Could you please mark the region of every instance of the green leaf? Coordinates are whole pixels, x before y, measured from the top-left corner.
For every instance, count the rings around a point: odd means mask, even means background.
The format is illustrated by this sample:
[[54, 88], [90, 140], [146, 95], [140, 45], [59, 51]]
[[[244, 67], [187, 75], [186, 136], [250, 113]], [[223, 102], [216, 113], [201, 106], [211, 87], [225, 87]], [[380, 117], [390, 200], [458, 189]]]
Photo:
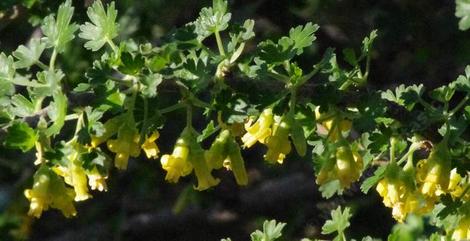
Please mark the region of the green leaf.
[[273, 241], [281, 237], [282, 235], [282, 231], [286, 224], [284, 223], [278, 223], [274, 220], [268, 221], [266, 220], [263, 224], [263, 231], [258, 230], [254, 232], [250, 235], [252, 241]]
[[145, 62], [144, 58], [139, 54], [135, 56], [127, 52], [125, 52], [121, 54], [121, 64], [118, 68], [123, 74], [134, 75], [138, 74], [142, 68], [144, 66]]
[[44, 22], [41, 28], [45, 36], [44, 40], [48, 47], [54, 47], [58, 53], [62, 53], [65, 49], [67, 43], [74, 39], [74, 32], [78, 29], [78, 25], [71, 23], [72, 15], [73, 17], [74, 7], [71, 6], [71, 1], [67, 0], [66, 2], [60, 5], [58, 10], [57, 19], [52, 15], [47, 16], [44, 20]]
[[363, 54], [367, 54], [369, 53], [371, 48], [374, 41], [378, 35], [377, 34], [377, 30], [373, 30], [368, 37], [365, 37], [362, 43], [363, 44], [362, 49]]
[[13, 113], [17, 116], [21, 117], [25, 117], [33, 115], [35, 111], [35, 107], [33, 103], [21, 94], [17, 94], [11, 97], [11, 102], [13, 106]]
[[14, 93], [15, 89], [14, 90], [14, 85], [11, 83], [15, 76], [16, 70], [14, 66], [14, 62], [12, 57], [10, 56], [7, 57], [4, 53], [0, 53], [0, 97], [1, 97], [5, 95], [10, 95]]
[[202, 134], [197, 137], [197, 141], [200, 142], [201, 142], [207, 138], [208, 137], [215, 133], [215, 132], [219, 129], [215, 127], [214, 123], [215, 122], [211, 120], [207, 125], [206, 127], [202, 132]]
[[96, 51], [103, 47], [103, 45], [115, 38], [118, 34], [118, 24], [116, 23], [117, 13], [114, 2], [107, 5], [107, 10], [105, 11], [102, 1], [95, 1], [89, 9], [88, 7], [87, 14], [91, 22], [87, 22], [83, 25], [80, 26], [81, 33], [80, 31], [79, 37], [89, 41], [84, 44], [85, 48]]
[[387, 90], [386, 92], [382, 92], [382, 98], [395, 103], [404, 107], [409, 110], [413, 109], [416, 103], [424, 91], [424, 87], [421, 83], [420, 85], [414, 85], [405, 87], [405, 85], [401, 85], [396, 88], [394, 93], [392, 90]]
[[455, 90], [453, 87], [449, 86], [442, 86], [440, 87], [435, 89], [430, 92], [430, 94], [431, 98], [432, 98], [443, 103], [446, 103], [450, 101], [455, 92]]
[[366, 179], [362, 184], [360, 188], [363, 193], [367, 194], [370, 189], [371, 188], [379, 182], [384, 176], [386, 169], [387, 166], [385, 165], [377, 168], [372, 176]]
[[206, 7], [201, 10], [197, 19], [194, 23], [195, 27], [195, 32], [198, 36], [198, 39], [201, 41], [209, 36], [214, 33], [222, 31], [226, 29], [231, 18], [231, 13], [226, 13], [227, 9], [227, 0], [213, 0], [213, 7]]
[[7, 133], [5, 140], [5, 146], [9, 148], [19, 149], [25, 152], [29, 150], [34, 147], [37, 139], [37, 136], [34, 130], [27, 124], [23, 122], [16, 122], [8, 128]]
[[60, 92], [56, 92], [58, 93], [53, 94], [53, 102], [49, 105], [50, 109], [51, 110], [47, 112], [53, 122], [53, 123], [50, 127], [49, 126], [45, 132], [46, 136], [51, 136], [59, 134], [64, 124], [67, 111], [67, 97], [63, 94]]
[[343, 193], [343, 188], [342, 188], [339, 180], [333, 180], [324, 184], [319, 187], [319, 191], [321, 192], [322, 197], [327, 198], [327, 199], [332, 197], [336, 193], [340, 195]]
[[160, 74], [149, 74], [142, 78], [141, 81], [143, 83], [142, 90], [142, 95], [148, 98], [152, 98], [156, 96], [157, 94], [157, 90], [158, 86], [162, 83], [163, 79], [163, 76]]
[[331, 213], [331, 219], [326, 221], [322, 228], [322, 234], [330, 234], [336, 232], [337, 232], [339, 236], [343, 234], [344, 234], [344, 232], [350, 225], [349, 219], [350, 219], [352, 215], [350, 212], [350, 207], [346, 207], [343, 212], [340, 205], [336, 210], [332, 210]]
[[20, 45], [17, 49], [17, 50], [13, 52], [13, 56], [17, 58], [19, 60], [15, 62], [15, 67], [18, 68], [28, 68], [38, 62], [41, 55], [46, 47], [46, 44], [41, 42], [42, 41], [38, 38], [33, 38], [30, 42], [28, 47], [23, 46], [25, 45]]
[[466, 30], [470, 28], [470, 0], [456, 0], [456, 5], [455, 16], [459, 18], [460, 18], [460, 20], [458, 24], [460, 30]]
[[318, 24], [313, 24], [310, 22], [303, 26], [298, 26], [289, 30], [289, 37], [293, 43], [293, 49], [296, 50], [296, 54], [299, 55], [303, 53], [303, 49], [312, 45], [316, 38], [314, 34], [319, 28]]

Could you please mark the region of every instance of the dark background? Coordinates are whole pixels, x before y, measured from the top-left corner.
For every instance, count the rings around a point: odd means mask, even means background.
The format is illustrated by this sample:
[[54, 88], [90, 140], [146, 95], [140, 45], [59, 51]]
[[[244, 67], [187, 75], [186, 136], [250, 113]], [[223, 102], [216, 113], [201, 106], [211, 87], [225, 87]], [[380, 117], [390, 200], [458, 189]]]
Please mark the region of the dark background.
[[[357, 184], [342, 197], [335, 197], [329, 200], [323, 199], [317, 191], [310, 157], [301, 159], [292, 153], [283, 166], [270, 166], [263, 163], [261, 154], [264, 150], [260, 148], [244, 152], [250, 179], [248, 187], [237, 187], [230, 173], [222, 171], [215, 174], [223, 180], [214, 190], [198, 193], [190, 190], [191, 203], [178, 215], [174, 215], [171, 210], [181, 191], [191, 187], [193, 180], [187, 178], [177, 185], [164, 184], [164, 173], [158, 161], [132, 159], [126, 172], [112, 172], [107, 193], [93, 193], [94, 198], [77, 204], [78, 218], [66, 219], [57, 211], [47, 211], [40, 220], [7, 217], [5, 213], [0, 218], [0, 232], [16, 227], [21, 219], [30, 225], [23, 226], [26, 230], [30, 229], [30, 240], [176, 240], [211, 241], [230, 236], [234, 240], [248, 240], [249, 233], [260, 226], [263, 220], [274, 218], [288, 223], [285, 240], [298, 240], [302, 237], [320, 237], [321, 228], [330, 211], [339, 204], [350, 206], [354, 212], [349, 237], [361, 237], [367, 235], [384, 239], [394, 224], [390, 214], [391, 210], [384, 208], [378, 195], [374, 192], [366, 196], [361, 194]], [[255, 48], [260, 39], [275, 38], [287, 33], [291, 27], [311, 21], [320, 25], [315, 44], [299, 60], [300, 64], [311, 67], [327, 47], [335, 47], [340, 56], [343, 48], [359, 48], [362, 40], [372, 29], [378, 29], [379, 36], [375, 43], [372, 59], [371, 74], [367, 88], [376, 89], [392, 88], [399, 84], [423, 83], [428, 89], [453, 81], [470, 61], [470, 34], [458, 30], [454, 2], [438, 0], [323, 0], [233, 0], [229, 2], [233, 21], [240, 22], [248, 18], [255, 19], [256, 38], [247, 49]], [[195, 20], [201, 7], [210, 5], [211, 1], [181, 0], [117, 0], [121, 28], [121, 39], [134, 38], [139, 42], [149, 41], [159, 46], [161, 37], [174, 28]], [[39, 0], [30, 9], [23, 7], [19, 1], [8, 0], [0, 2], [0, 50], [9, 53], [41, 32], [34, 25], [39, 19], [56, 10], [61, 1]], [[31, 185], [34, 154], [20, 155], [16, 152], [0, 149], [0, 212], [26, 213], [28, 203], [22, 194], [23, 189]], [[59, 58], [59, 63], [66, 73], [70, 86], [85, 79], [84, 72], [90, 65], [91, 53], [83, 50], [78, 39], [68, 50], [67, 58]], [[82, 23], [86, 20], [86, 8], [91, 1], [72, 1], [76, 8], [74, 21]], [[172, 131], [162, 133], [159, 145], [163, 153], [169, 153], [174, 142]], [[172, 129], [172, 123], [168, 123], [166, 129]]]

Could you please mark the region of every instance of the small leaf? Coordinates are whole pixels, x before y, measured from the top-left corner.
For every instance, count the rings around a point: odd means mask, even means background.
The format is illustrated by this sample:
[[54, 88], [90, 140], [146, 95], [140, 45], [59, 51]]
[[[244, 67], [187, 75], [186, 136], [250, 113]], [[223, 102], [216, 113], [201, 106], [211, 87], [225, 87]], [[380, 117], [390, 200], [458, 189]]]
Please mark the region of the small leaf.
[[60, 93], [57, 93], [53, 94], [53, 100], [54, 100], [50, 105], [50, 110], [48, 114], [51, 118], [53, 122], [51, 126], [47, 128], [46, 132], [45, 132], [47, 136], [53, 136], [59, 134], [64, 124], [67, 111], [67, 98], [64, 94]]
[[5, 146], [9, 148], [19, 149], [25, 152], [29, 150], [34, 147], [37, 140], [37, 136], [34, 130], [27, 124], [23, 122], [16, 122], [8, 128], [7, 133], [5, 140]]
[[381, 166], [375, 170], [374, 175], [366, 179], [362, 184], [360, 188], [363, 193], [367, 194], [370, 189], [371, 188], [379, 182], [384, 176], [386, 169], [387, 166], [385, 165], [383, 166]]
[[330, 234], [336, 232], [339, 234], [337, 235], [342, 235], [344, 232], [350, 225], [349, 219], [350, 219], [352, 215], [350, 212], [350, 207], [346, 207], [343, 212], [340, 206], [335, 210], [331, 210], [331, 219], [326, 221], [322, 228], [322, 234]]
[[310, 22], [303, 26], [298, 26], [289, 30], [289, 37], [292, 41], [294, 43], [293, 47], [296, 51], [296, 54], [299, 55], [303, 53], [303, 49], [312, 45], [316, 38], [314, 34], [319, 28], [318, 24], [313, 24]]
[[206, 127], [202, 132], [202, 134], [197, 137], [197, 142], [201, 142], [207, 138], [208, 137], [215, 133], [218, 129], [219, 128], [215, 128], [214, 121], [211, 120], [207, 125]]
[[24, 45], [20, 45], [17, 50], [13, 52], [13, 56], [17, 58], [19, 60], [15, 62], [15, 67], [18, 68], [28, 68], [37, 63], [46, 46], [46, 44], [41, 42], [39, 38], [33, 38], [30, 42], [28, 47], [22, 46]]
[[226, 29], [231, 18], [231, 13], [226, 13], [227, 9], [227, 0], [213, 0], [213, 7], [204, 8], [200, 11], [199, 16], [194, 23], [195, 27], [195, 32], [198, 36], [198, 39], [201, 41], [209, 36], [214, 33], [222, 31]]
[[95, 51], [102, 49], [103, 45], [115, 38], [118, 34], [118, 24], [116, 23], [117, 13], [114, 2], [107, 5], [107, 9], [105, 10], [102, 1], [95, 1], [89, 9], [88, 7], [87, 14], [91, 22], [87, 22], [83, 25], [80, 26], [81, 33], [80, 31], [79, 37], [89, 41], [84, 44], [85, 48]]
[[456, 0], [456, 6], [455, 15], [456, 17], [461, 18], [458, 24], [460, 30], [466, 30], [470, 28], [470, 1], [468, 0]]
[[71, 0], [67, 0], [66, 2], [60, 5], [58, 10], [57, 19], [55, 19], [53, 15], [49, 15], [44, 19], [44, 23], [41, 28], [45, 36], [44, 40], [48, 47], [54, 47], [58, 53], [62, 53], [65, 49], [67, 43], [74, 39], [74, 32], [78, 29], [78, 25], [71, 23], [71, 20], [73, 15], [74, 9], [71, 4]]

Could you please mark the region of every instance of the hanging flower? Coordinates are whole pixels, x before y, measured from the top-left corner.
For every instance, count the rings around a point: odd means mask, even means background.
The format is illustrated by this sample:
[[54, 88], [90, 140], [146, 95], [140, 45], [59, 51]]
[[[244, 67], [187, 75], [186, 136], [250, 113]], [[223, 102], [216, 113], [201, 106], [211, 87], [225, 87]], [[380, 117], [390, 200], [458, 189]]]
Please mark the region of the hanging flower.
[[271, 108], [266, 108], [261, 114], [256, 122], [252, 124], [253, 120], [251, 119], [245, 124], [245, 128], [247, 132], [243, 135], [242, 140], [244, 144], [244, 147], [248, 148], [252, 146], [257, 142], [264, 143], [266, 138], [271, 135], [271, 126], [273, 122], [273, 114]]
[[115, 158], [115, 167], [122, 170], [128, 169], [127, 168], [129, 156], [138, 157], [140, 153], [140, 147], [139, 145], [140, 137], [135, 129], [135, 126], [133, 127], [127, 125], [123, 125], [119, 131], [117, 139], [109, 139], [107, 142], [108, 149], [112, 152], [116, 153]]
[[205, 157], [204, 151], [200, 145], [197, 141], [195, 135], [193, 134], [194, 130], [188, 128], [188, 142], [190, 146], [189, 153], [189, 160], [193, 167], [194, 167], [194, 171], [198, 181], [198, 185], [194, 188], [200, 191], [205, 190], [213, 186], [217, 186], [221, 179], [214, 178], [211, 173], [211, 171], [207, 164]]
[[458, 225], [452, 233], [452, 239], [453, 241], [470, 240], [470, 217], [466, 216], [465, 215], [460, 221]]
[[418, 162], [417, 167], [417, 173], [416, 177], [420, 185], [419, 190], [425, 195], [430, 197], [437, 196], [441, 195], [443, 193], [447, 193], [449, 185], [451, 173], [451, 163], [449, 151], [446, 143], [442, 142], [434, 147], [429, 156], [429, 157]]
[[73, 204], [73, 200], [75, 196], [74, 190], [66, 187], [62, 179], [60, 178], [46, 166], [41, 166], [34, 176], [34, 183], [32, 189], [26, 189], [24, 193], [26, 197], [30, 202], [30, 208], [28, 214], [39, 218], [44, 210], [48, 210], [49, 207], [55, 208], [61, 210], [61, 211], [65, 217], [71, 217], [76, 215], [76, 210]]
[[412, 166], [412, 162], [410, 162], [402, 169], [394, 163], [388, 164], [385, 176], [376, 186], [376, 190], [383, 199], [383, 202], [386, 207], [392, 208], [392, 215], [397, 221], [402, 222], [404, 221], [409, 213], [422, 214], [429, 212], [433, 209], [435, 200], [427, 198], [420, 193], [416, 188], [414, 182], [414, 169]]
[[290, 127], [288, 123], [286, 122], [285, 118], [281, 118], [274, 123], [272, 135], [266, 139], [266, 145], [268, 148], [268, 150], [264, 157], [265, 160], [271, 163], [276, 163], [282, 164], [284, 159], [286, 155], [290, 153], [291, 149], [291, 144], [289, 140], [289, 135]]
[[155, 159], [158, 157], [159, 152], [160, 152], [158, 147], [155, 142], [159, 137], [159, 133], [158, 131], [154, 131], [150, 136], [146, 138], [144, 142], [141, 146], [141, 147], [144, 151], [148, 159], [152, 158]]
[[88, 184], [92, 190], [105, 191], [107, 191], [107, 186], [106, 182], [107, 176], [101, 174], [97, 168], [96, 165], [92, 170], [87, 173], [88, 180]]
[[173, 151], [171, 155], [166, 154], [162, 156], [161, 160], [162, 168], [167, 171], [165, 179], [169, 182], [175, 183], [178, 182], [179, 178], [183, 176], [189, 175], [192, 171], [193, 167], [188, 160], [189, 151], [189, 147], [187, 137], [184, 131], [179, 138], [176, 143]]

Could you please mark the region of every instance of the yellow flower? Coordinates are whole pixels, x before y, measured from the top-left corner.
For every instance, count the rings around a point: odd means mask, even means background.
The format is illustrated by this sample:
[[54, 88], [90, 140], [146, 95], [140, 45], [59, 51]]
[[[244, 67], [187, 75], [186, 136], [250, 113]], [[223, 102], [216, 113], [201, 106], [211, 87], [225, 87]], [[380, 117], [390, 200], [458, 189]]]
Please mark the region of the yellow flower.
[[166, 154], [162, 156], [161, 160], [162, 168], [167, 171], [165, 179], [169, 182], [176, 183], [180, 177], [185, 176], [191, 173], [193, 168], [190, 162], [187, 160], [189, 152], [189, 147], [187, 142], [182, 135], [177, 141], [174, 148], [173, 153], [170, 155]]
[[41, 174], [39, 172], [35, 175], [33, 187], [32, 189], [25, 189], [24, 194], [30, 202], [30, 206], [28, 214], [35, 217], [39, 218], [44, 210], [48, 210], [50, 204], [52, 200], [50, 198], [48, 192], [48, 187], [50, 182], [50, 178], [45, 174]]
[[246, 169], [245, 167], [243, 158], [241, 154], [240, 148], [238, 144], [235, 140], [236, 139], [231, 138], [228, 142], [227, 144], [228, 154], [227, 158], [224, 161], [224, 165], [228, 170], [232, 170], [238, 185], [247, 185], [248, 183], [248, 179]]
[[140, 137], [135, 130], [131, 130], [121, 129], [118, 134], [118, 139], [109, 139], [107, 142], [108, 149], [112, 152], [116, 153], [115, 158], [115, 167], [122, 170], [128, 169], [127, 168], [129, 156], [138, 157], [140, 153], [140, 149], [139, 145]]
[[88, 180], [88, 184], [91, 188], [93, 190], [103, 191], [107, 191], [107, 186], [106, 182], [107, 176], [105, 176], [101, 175], [101, 174], [95, 166], [92, 170], [87, 173]]
[[349, 188], [353, 182], [358, 180], [362, 172], [363, 164], [362, 158], [357, 151], [352, 151], [349, 145], [346, 144], [337, 148], [334, 158], [332, 157], [325, 161], [321, 167], [316, 179], [316, 184], [322, 185], [328, 182], [335, 180], [339, 180], [340, 184], [342, 188]]
[[280, 118], [280, 120], [276, 122], [273, 126], [273, 134], [266, 139], [266, 146], [268, 147], [268, 151], [264, 156], [265, 160], [271, 163], [276, 163], [282, 164], [285, 157], [291, 150], [291, 144], [289, 140], [289, 133], [290, 127], [284, 118]]
[[244, 147], [248, 148], [254, 145], [258, 141], [261, 143], [265, 143], [265, 139], [271, 135], [271, 126], [273, 122], [273, 116], [272, 109], [266, 108], [261, 114], [257, 121], [253, 125], [252, 122], [254, 120], [250, 119], [245, 125], [245, 128], [247, 132], [243, 135], [242, 140], [244, 144]]
[[433, 149], [427, 159], [420, 160], [417, 165], [417, 179], [420, 184], [420, 191], [425, 195], [430, 197], [437, 196], [447, 192], [448, 190], [451, 173], [450, 158], [449, 151], [447, 147], [446, 143], [438, 143]]
[[205, 156], [207, 163], [208, 167], [212, 170], [213, 169], [218, 169], [222, 167], [223, 163], [227, 156], [227, 143], [230, 137], [231, 137], [231, 133], [229, 130], [225, 129], [226, 130], [222, 130], [212, 144], [209, 150], [205, 152]]
[[159, 152], [160, 152], [158, 147], [155, 142], [159, 137], [159, 133], [158, 131], [154, 131], [151, 136], [145, 139], [144, 143], [141, 146], [141, 147], [144, 151], [148, 159], [152, 158], [155, 159], [158, 157]]
[[414, 169], [411, 161], [403, 169], [394, 163], [390, 163], [386, 170], [385, 177], [376, 185], [376, 190], [383, 199], [383, 202], [386, 207], [392, 208], [392, 215], [397, 221], [402, 222], [404, 221], [409, 213], [420, 214], [420, 215], [428, 213], [434, 208], [435, 199], [423, 196], [416, 188], [414, 182]]
[[193, 134], [194, 130], [190, 129], [187, 129], [183, 132], [187, 132], [186, 135], [189, 146], [189, 160], [194, 168], [195, 173], [198, 181], [198, 185], [194, 188], [200, 191], [205, 190], [213, 186], [215, 186], [221, 181], [218, 179], [213, 177], [205, 159], [204, 151], [200, 145], [197, 141], [195, 135]]
[[75, 196], [74, 201], [81, 201], [86, 200], [92, 196], [88, 193], [87, 178], [85, 171], [78, 159], [79, 154], [75, 148], [73, 153], [69, 155], [67, 160], [68, 162], [67, 167], [57, 165], [51, 169], [58, 175], [63, 177], [65, 182], [69, 185], [73, 186], [75, 192]]
[[452, 236], [452, 240], [456, 241], [469, 240], [470, 240], [470, 217], [465, 217], [461, 219], [456, 229], [453, 231]]
[[362, 172], [363, 165], [363, 161], [361, 156], [356, 152], [351, 151], [350, 146], [340, 146], [336, 152], [336, 166], [335, 168], [337, 176], [343, 188], [350, 186], [352, 182], [356, 181], [359, 179]]
[[66, 187], [62, 179], [44, 165], [35, 173], [33, 188], [25, 190], [24, 194], [30, 202], [30, 208], [28, 214], [39, 218], [44, 211], [51, 207], [61, 210], [64, 216], [69, 217], [76, 215], [76, 210], [73, 204], [73, 200], [75, 196], [74, 190]]

